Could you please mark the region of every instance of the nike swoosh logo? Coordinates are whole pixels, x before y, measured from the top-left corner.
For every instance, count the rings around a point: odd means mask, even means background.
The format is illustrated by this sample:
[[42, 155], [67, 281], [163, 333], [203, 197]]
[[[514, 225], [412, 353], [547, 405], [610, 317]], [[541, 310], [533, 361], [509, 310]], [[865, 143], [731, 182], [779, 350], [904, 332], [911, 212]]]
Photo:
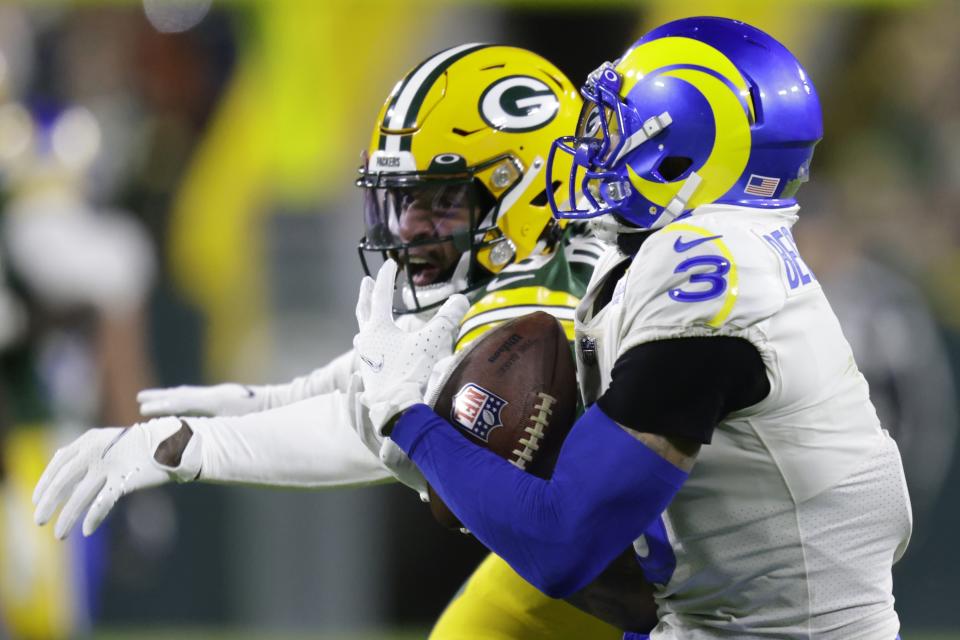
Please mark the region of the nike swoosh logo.
[[250, 388], [246, 386], [241, 387], [243, 388], [247, 395], [246, 396], [247, 398], [251, 398], [255, 396], [255, 392]]
[[535, 278], [537, 274], [528, 274], [524, 275], [521, 275], [510, 277], [495, 279], [487, 286], [486, 291], [491, 291], [499, 289], [516, 282], [528, 279]]
[[384, 363], [382, 358], [378, 363], [360, 354], [360, 359], [375, 372], [379, 372], [383, 367]]
[[684, 252], [696, 246], [709, 241], [721, 238], [723, 235], [714, 235], [716, 236], [703, 237], [695, 239], [691, 241], [684, 242], [680, 236], [676, 239], [673, 247], [675, 251], [679, 253]]

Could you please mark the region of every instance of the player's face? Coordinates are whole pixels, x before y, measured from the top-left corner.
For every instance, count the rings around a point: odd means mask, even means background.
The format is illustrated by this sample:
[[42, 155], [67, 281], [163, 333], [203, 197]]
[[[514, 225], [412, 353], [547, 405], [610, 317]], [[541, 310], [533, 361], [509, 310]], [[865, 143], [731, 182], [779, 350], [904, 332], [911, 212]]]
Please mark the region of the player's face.
[[433, 186], [402, 190], [398, 195], [397, 207], [399, 214], [396, 235], [403, 244], [409, 245], [405, 266], [415, 285], [422, 286], [444, 281], [451, 277], [463, 252], [454, 245], [453, 236], [469, 233], [473, 208], [468, 184]]
[[364, 241], [365, 251], [379, 251], [397, 260], [416, 287], [437, 284], [451, 280], [463, 254], [471, 247], [471, 234], [475, 232], [479, 211], [483, 206], [478, 186], [466, 180], [436, 180], [431, 182], [423, 181], [412, 186], [369, 187], [364, 190], [364, 205], [366, 230]]

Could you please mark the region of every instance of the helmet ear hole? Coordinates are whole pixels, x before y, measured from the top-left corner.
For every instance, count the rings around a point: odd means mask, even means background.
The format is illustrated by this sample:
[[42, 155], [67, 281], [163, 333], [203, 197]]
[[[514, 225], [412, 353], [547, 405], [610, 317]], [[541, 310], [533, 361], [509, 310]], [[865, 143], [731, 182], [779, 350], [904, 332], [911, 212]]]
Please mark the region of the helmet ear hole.
[[691, 158], [680, 156], [668, 156], [662, 160], [656, 171], [667, 181], [674, 181], [686, 172], [692, 166], [693, 162]]
[[753, 108], [753, 118], [754, 122], [750, 124], [759, 125], [763, 125], [763, 112], [762, 103], [759, 97], [759, 90], [756, 85], [751, 83], [749, 94], [749, 98]]

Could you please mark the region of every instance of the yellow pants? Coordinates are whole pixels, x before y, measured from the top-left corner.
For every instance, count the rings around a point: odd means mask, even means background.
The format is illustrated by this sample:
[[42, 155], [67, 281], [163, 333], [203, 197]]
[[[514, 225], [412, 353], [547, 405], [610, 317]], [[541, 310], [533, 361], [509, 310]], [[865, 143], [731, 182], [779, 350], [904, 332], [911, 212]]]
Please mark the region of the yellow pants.
[[515, 572], [498, 556], [490, 554], [473, 573], [462, 590], [446, 608], [429, 636], [430, 640], [621, 640], [622, 632], [560, 600], [549, 598], [528, 583]]

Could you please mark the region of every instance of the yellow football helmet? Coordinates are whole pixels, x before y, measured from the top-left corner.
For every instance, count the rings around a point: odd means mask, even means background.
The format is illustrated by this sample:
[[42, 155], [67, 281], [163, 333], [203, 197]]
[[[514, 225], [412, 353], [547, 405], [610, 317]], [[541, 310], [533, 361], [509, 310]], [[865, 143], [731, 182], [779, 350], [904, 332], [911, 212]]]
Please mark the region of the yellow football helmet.
[[[380, 111], [357, 183], [364, 191], [366, 233], [358, 248], [366, 272], [371, 272], [366, 255], [374, 251], [398, 260], [406, 274], [394, 308], [399, 313], [417, 311], [439, 304], [453, 293], [475, 290], [508, 265], [552, 246], [560, 230], [551, 215], [544, 176], [545, 161], [553, 139], [574, 129], [582, 104], [579, 94], [565, 75], [545, 59], [525, 49], [483, 44], [464, 44], [435, 54], [414, 68], [396, 85]], [[553, 191], [566, 186], [555, 181], [551, 187]]]

